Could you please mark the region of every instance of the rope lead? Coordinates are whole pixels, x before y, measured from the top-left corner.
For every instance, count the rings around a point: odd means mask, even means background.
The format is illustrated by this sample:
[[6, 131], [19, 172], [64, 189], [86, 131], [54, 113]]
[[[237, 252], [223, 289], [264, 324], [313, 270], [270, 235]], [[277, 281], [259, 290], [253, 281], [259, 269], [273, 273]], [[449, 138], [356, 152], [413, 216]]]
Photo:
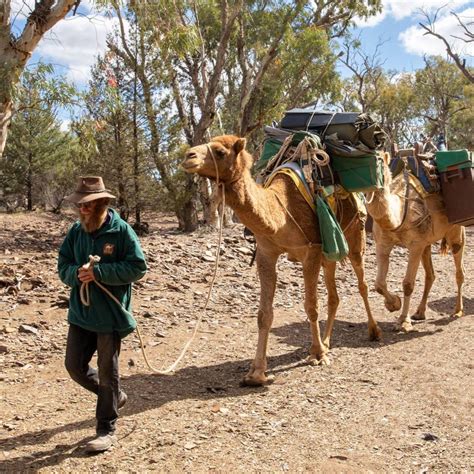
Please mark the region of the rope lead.
[[[222, 233], [225, 203], [225, 188], [223, 183], [221, 184], [219, 178], [219, 173], [216, 160], [209, 144], [208, 149], [213, 160], [216, 171], [216, 180], [218, 188], [221, 187], [222, 191], [222, 198], [221, 217], [219, 225], [219, 233], [216, 260], [214, 271], [204, 308], [200, 313], [192, 334], [190, 338], [185, 345], [177, 359], [167, 369], [159, 370], [152, 366], [148, 359], [145, 349], [143, 340], [137, 323], [136, 329], [142, 353], [147, 367], [154, 373], [160, 375], [167, 375], [173, 373], [175, 369], [186, 353], [189, 347], [193, 341], [196, 335], [208, 306], [214, 284], [216, 279], [220, 255], [220, 251], [222, 239]], [[89, 282], [82, 282], [80, 289], [80, 299], [83, 305], [89, 307], [90, 305]], [[94, 279], [94, 283], [106, 293], [121, 309], [126, 314], [132, 316], [129, 312], [125, 310], [119, 300], [103, 285]], [[87, 269], [90, 268], [100, 261], [100, 257], [90, 255], [88, 263], [83, 266]]]

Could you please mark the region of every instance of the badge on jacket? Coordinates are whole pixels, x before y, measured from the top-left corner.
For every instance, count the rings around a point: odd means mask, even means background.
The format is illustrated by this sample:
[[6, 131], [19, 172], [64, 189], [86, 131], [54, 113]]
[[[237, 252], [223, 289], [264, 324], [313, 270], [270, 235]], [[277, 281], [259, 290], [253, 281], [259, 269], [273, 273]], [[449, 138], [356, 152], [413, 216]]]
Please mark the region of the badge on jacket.
[[103, 248], [103, 255], [112, 255], [114, 251], [115, 247], [115, 245], [110, 243], [106, 243]]

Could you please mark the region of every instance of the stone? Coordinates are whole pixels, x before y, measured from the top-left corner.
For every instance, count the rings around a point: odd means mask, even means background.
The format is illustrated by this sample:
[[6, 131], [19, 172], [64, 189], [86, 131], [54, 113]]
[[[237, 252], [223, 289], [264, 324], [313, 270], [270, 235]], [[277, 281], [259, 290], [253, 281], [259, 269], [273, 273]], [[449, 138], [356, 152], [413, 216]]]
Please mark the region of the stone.
[[23, 333], [32, 334], [38, 335], [39, 333], [38, 329], [32, 326], [25, 324], [21, 324], [23, 325], [20, 325], [18, 330]]

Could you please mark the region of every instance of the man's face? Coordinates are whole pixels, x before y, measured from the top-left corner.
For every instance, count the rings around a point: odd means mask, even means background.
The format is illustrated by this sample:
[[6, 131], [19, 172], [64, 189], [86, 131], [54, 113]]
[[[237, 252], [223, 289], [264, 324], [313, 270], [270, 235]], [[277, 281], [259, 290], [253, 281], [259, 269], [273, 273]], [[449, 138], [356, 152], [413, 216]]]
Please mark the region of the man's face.
[[85, 203], [77, 204], [81, 217], [87, 218], [93, 214], [96, 208], [97, 204], [97, 200], [93, 200], [95, 201], [90, 201]]
[[99, 228], [102, 224], [106, 213], [108, 203], [108, 199], [100, 199], [91, 201], [85, 203], [77, 204], [77, 207], [79, 212], [79, 216], [82, 226], [86, 232], [93, 232]]

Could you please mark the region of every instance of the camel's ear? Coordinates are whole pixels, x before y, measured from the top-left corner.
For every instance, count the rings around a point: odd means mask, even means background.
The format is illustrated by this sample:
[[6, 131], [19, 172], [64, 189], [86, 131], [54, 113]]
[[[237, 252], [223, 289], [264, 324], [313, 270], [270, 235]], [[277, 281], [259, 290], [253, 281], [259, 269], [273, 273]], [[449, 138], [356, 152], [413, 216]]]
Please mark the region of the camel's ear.
[[390, 153], [387, 151], [383, 151], [379, 153], [379, 155], [383, 160], [383, 161], [388, 167], [390, 164], [390, 159], [391, 161]]
[[239, 138], [235, 143], [233, 147], [234, 149], [235, 154], [238, 155], [241, 151], [245, 149], [246, 145], [246, 139], [244, 138]]

